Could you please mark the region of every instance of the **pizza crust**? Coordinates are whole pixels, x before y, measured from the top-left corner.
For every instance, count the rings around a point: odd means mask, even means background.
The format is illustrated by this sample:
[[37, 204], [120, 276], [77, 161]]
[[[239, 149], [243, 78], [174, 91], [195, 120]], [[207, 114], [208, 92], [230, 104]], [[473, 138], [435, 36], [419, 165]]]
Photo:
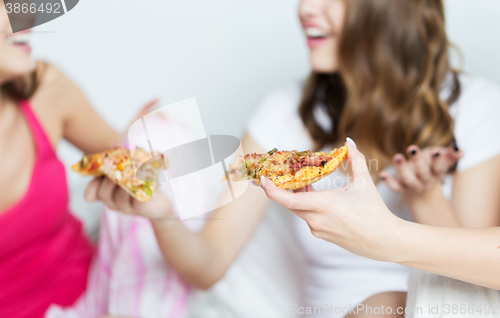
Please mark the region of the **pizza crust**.
[[[99, 165], [99, 169], [95, 170], [92, 172], [87, 171], [87, 170], [82, 167], [82, 162], [84, 159], [81, 161], [72, 165], [71, 167], [73, 171], [77, 172], [80, 176], [86, 177], [88, 176], [97, 177], [102, 176], [105, 174], [102, 168], [103, 163], [102, 162], [102, 156], [94, 155], [89, 156], [87, 155], [88, 160], [91, 160]], [[96, 156], [92, 159], [91, 156]]]
[[[294, 176], [288, 175], [275, 177], [273, 181], [273, 177], [269, 178], [277, 187], [287, 190], [298, 190], [314, 183], [326, 177], [335, 171], [344, 162], [347, 157], [347, 147], [341, 147], [343, 148], [336, 149], [329, 153], [327, 156], [332, 158], [324, 168], [314, 167], [305, 167], [299, 170]], [[259, 180], [255, 182], [260, 186], [260, 176]]]
[[[268, 169], [264, 168], [256, 171], [255, 176], [252, 180], [260, 186], [260, 177], [263, 176], [269, 179], [278, 187], [287, 190], [296, 190], [312, 184], [326, 177], [336, 170], [344, 162], [347, 157], [347, 148], [346, 146], [333, 150], [325, 156], [332, 158], [324, 167], [310, 166], [303, 167], [293, 175], [289, 172], [282, 174], [279, 169]], [[242, 178], [239, 173], [241, 165], [243, 164], [244, 160], [243, 158], [239, 158], [231, 167], [230, 175], [232, 174], [231, 179], [238, 181], [239, 180], [247, 180], [249, 179]], [[274, 158], [280, 158], [279, 155]], [[286, 159], [286, 156], [280, 159]]]
[[[155, 192], [158, 185], [158, 181], [150, 180], [144, 181], [137, 178], [134, 168], [140, 166], [151, 158], [151, 153], [139, 148], [133, 151], [132, 157], [130, 151], [124, 148], [115, 148], [102, 153], [89, 155], [85, 155], [80, 162], [72, 165], [72, 169], [80, 175], [85, 177], [89, 176], [94, 177], [106, 176], [130, 195], [137, 200], [142, 202], [149, 201]], [[148, 163], [147, 172], [156, 176], [160, 169], [166, 169], [168, 165], [166, 159], [162, 156]]]

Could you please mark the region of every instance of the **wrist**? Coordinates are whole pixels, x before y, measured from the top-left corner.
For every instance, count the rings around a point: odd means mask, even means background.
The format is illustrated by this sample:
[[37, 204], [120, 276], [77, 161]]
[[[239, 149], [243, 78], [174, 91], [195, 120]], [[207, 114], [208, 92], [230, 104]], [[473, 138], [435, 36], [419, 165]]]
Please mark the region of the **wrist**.
[[418, 194], [409, 194], [405, 196], [405, 198], [414, 217], [416, 222], [422, 223], [420, 219], [422, 218], [426, 219], [430, 216], [434, 215], [434, 208], [437, 206], [441, 206], [443, 202], [447, 201], [446, 197], [445, 197], [440, 183], [437, 183], [436, 185], [422, 193]]
[[173, 209], [172, 203], [168, 199], [163, 193], [159, 191], [150, 201], [146, 202], [139, 207], [139, 215], [146, 217], [151, 220], [165, 220], [178, 219]]
[[[404, 233], [404, 221], [395, 215], [385, 206], [379, 210], [374, 211], [375, 219], [365, 219], [366, 223], [356, 226], [354, 237], [349, 237], [348, 241], [356, 241], [362, 246], [362, 250], [355, 249], [355, 253], [375, 260], [387, 262], [394, 262], [402, 252], [401, 239]], [[335, 240], [330, 241], [335, 243]], [[351, 220], [349, 223], [353, 223]]]
[[169, 201], [167, 205], [161, 208], [149, 218], [152, 220], [160, 220], [158, 221], [165, 220], [179, 220], [179, 218], [174, 212], [170, 203]]
[[412, 238], [414, 229], [411, 226], [415, 224], [405, 220], [395, 217], [397, 219], [394, 224], [392, 233], [390, 243], [386, 252], [383, 261], [397, 263], [401, 264], [405, 262], [408, 255], [408, 242]]
[[429, 188], [422, 192], [417, 194], [414, 194], [410, 193], [405, 195], [405, 196], [407, 200], [410, 204], [417, 204], [421, 202], [429, 202], [434, 200], [437, 199], [443, 198], [444, 196], [442, 189], [442, 184], [439, 182], [437, 182]]
[[437, 183], [433, 188], [418, 196], [410, 196], [406, 197], [407, 201], [415, 222], [428, 225], [439, 226], [443, 226], [460, 227], [460, 221], [456, 216], [450, 203], [444, 194], [440, 183]]
[[171, 203], [169, 201], [165, 201], [164, 204], [162, 204], [158, 206], [150, 207], [153, 209], [148, 214], [148, 218], [154, 226], [155, 223], [156, 224], [171, 223], [176, 222], [180, 220], [178, 216], [174, 213]]

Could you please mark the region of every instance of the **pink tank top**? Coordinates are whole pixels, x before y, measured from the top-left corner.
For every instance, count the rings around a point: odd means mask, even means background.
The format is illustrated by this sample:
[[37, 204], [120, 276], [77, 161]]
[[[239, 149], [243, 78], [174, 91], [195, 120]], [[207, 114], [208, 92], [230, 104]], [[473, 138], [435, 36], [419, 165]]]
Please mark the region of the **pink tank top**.
[[43, 317], [45, 310], [53, 303], [63, 306], [71, 305], [85, 289], [87, 276], [94, 247], [85, 235], [81, 223], [68, 210], [68, 188], [64, 166], [58, 159], [43, 128], [31, 109], [28, 102], [22, 102], [20, 106], [31, 129], [36, 145], [36, 158], [29, 187], [23, 198], [0, 215], [0, 317]]

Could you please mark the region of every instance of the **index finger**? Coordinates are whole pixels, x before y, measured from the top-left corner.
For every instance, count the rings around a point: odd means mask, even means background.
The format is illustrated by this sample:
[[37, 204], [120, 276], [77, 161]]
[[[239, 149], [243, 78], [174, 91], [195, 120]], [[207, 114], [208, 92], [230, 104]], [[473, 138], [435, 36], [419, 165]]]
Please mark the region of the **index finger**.
[[320, 208], [321, 204], [320, 205], [321, 198], [317, 196], [317, 192], [303, 192], [295, 193], [289, 192], [283, 189], [276, 187], [272, 181], [266, 178], [261, 177], [261, 181], [262, 187], [266, 193], [267, 197], [271, 200], [278, 203], [284, 207], [289, 210], [304, 211], [316, 211]]
[[446, 148], [436, 148], [435, 151], [440, 155], [435, 156], [433, 162], [432, 168], [434, 173], [439, 176], [442, 176], [450, 172], [457, 164], [459, 160], [463, 155], [463, 153], [461, 150], [457, 151], [451, 147]]

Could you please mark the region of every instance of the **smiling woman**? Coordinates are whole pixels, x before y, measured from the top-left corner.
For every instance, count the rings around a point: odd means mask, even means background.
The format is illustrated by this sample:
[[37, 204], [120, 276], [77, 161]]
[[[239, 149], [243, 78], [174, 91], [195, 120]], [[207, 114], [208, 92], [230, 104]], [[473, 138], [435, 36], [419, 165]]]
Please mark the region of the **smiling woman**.
[[[13, 34], [4, 5], [0, 2], [0, 153], [4, 154], [0, 158], [0, 216], [0, 286], [0, 317], [41, 317], [51, 303], [71, 305], [85, 288], [88, 270], [93, 251], [92, 245], [85, 235], [80, 221], [71, 214], [68, 208], [68, 193], [64, 166], [57, 158], [55, 148], [63, 136], [86, 152], [104, 150], [118, 135], [97, 116], [76, 86], [54, 67], [45, 63], [35, 61], [31, 56], [30, 31]], [[89, 122], [93, 124], [93, 130], [85, 129]]]
[[[497, 122], [500, 99], [500, 89], [489, 81], [466, 74], [460, 74], [452, 68], [448, 60], [450, 46], [446, 32], [443, 1], [437, 0], [412, 0], [402, 1], [380, 0], [301, 0], [299, 14], [310, 49], [311, 75], [305, 82], [293, 84], [270, 95], [256, 112], [247, 129], [248, 137], [262, 149], [310, 149], [321, 150], [338, 147], [347, 136], [353, 137], [369, 160], [379, 163], [370, 173], [383, 181], [377, 184], [377, 189], [389, 209], [400, 218], [430, 225], [476, 227], [498, 226], [500, 222], [500, 201], [493, 191], [500, 191], [500, 178], [490, 178], [491, 174], [500, 175], [500, 145], [496, 140], [500, 134]], [[334, 299], [339, 307], [365, 303], [371, 306], [388, 306], [404, 306], [409, 269], [400, 265], [375, 261], [357, 256], [338, 246], [320, 241], [309, 232], [315, 231], [300, 219], [294, 219], [293, 228], [306, 257], [305, 305], [317, 307]], [[335, 178], [347, 186], [349, 178], [340, 172], [336, 172], [314, 185], [316, 190], [325, 190], [340, 182], [327, 182]], [[324, 314], [324, 318], [345, 316]]]

